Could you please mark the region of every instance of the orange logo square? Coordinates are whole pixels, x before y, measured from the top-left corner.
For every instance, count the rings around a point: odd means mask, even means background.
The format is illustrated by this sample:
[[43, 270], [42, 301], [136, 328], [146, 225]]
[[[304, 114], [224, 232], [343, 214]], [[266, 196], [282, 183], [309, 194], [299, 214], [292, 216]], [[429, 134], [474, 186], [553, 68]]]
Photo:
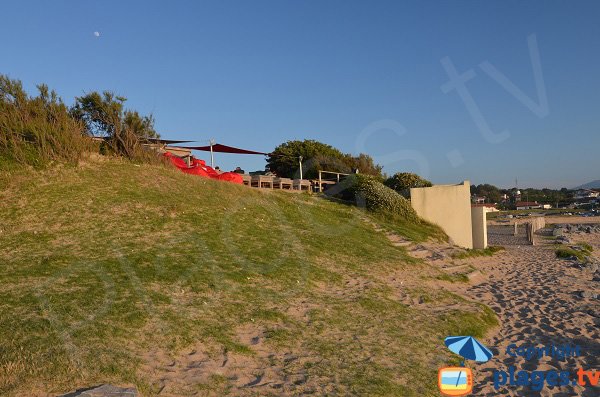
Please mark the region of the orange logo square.
[[449, 396], [463, 396], [472, 392], [473, 384], [473, 378], [471, 369], [463, 367], [446, 367], [439, 369], [438, 375], [438, 385], [442, 394]]

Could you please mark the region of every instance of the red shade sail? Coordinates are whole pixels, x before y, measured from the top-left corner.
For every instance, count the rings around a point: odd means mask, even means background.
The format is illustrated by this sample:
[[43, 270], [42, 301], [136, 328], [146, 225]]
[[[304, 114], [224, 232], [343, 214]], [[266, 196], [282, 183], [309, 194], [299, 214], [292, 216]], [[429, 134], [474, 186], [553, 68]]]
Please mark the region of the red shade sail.
[[[234, 147], [220, 144], [212, 145], [212, 151], [215, 152], [229, 153], [240, 154], [250, 154], [263, 155], [267, 155], [268, 153], [253, 151], [249, 150], [241, 149]], [[202, 151], [211, 151], [211, 146], [198, 146], [194, 147], [181, 147], [184, 148]]]

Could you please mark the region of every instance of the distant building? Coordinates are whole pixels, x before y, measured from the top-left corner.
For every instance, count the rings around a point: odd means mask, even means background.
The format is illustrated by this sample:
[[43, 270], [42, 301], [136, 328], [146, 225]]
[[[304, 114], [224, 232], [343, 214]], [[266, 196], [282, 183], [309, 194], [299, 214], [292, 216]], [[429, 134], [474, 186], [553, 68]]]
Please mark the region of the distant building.
[[486, 197], [482, 196], [477, 196], [473, 195], [471, 199], [473, 201], [471, 202], [477, 204], [481, 204], [485, 203]]
[[594, 190], [586, 189], [579, 189], [574, 192], [574, 198], [577, 199], [596, 198], [600, 196], [600, 192]]
[[543, 208], [542, 207], [542, 205], [536, 202], [518, 202], [515, 204], [517, 210], [539, 209]]

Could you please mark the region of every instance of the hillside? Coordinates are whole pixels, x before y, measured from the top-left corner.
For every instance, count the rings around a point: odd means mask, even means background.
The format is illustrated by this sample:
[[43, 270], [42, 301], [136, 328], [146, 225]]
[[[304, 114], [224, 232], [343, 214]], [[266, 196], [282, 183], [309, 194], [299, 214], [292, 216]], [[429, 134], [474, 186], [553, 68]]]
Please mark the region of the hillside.
[[600, 178], [599, 180], [595, 180], [591, 182], [575, 187], [574, 190], [577, 189], [595, 189], [600, 188]]
[[[442, 342], [445, 336], [455, 334], [481, 335], [495, 321], [489, 311], [442, 288], [438, 271], [391, 244], [385, 233], [372, 227], [380, 221], [356, 208], [304, 194], [263, 191], [188, 175], [159, 165], [141, 165], [99, 158], [73, 167], [59, 167], [38, 171], [23, 170], [0, 174], [0, 388], [0, 395], [23, 396], [55, 395], [103, 383], [136, 386], [144, 396], [301, 395], [438, 396], [436, 375], [438, 367], [452, 362]], [[395, 224], [394, 229], [414, 239], [423, 239], [431, 230], [420, 225]]]

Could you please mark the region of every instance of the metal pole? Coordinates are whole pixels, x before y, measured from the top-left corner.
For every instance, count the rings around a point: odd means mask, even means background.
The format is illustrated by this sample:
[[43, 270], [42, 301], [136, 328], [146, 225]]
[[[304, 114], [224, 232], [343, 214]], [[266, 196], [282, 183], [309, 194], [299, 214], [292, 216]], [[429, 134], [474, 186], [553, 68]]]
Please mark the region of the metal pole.
[[214, 139], [210, 139], [210, 143], [211, 161], [211, 168], [214, 168], [214, 159], [213, 146], [215, 142]]
[[300, 169], [299, 167], [300, 180], [304, 179], [303, 178], [302, 162], [303, 158], [302, 156], [299, 156], [299, 165]]

